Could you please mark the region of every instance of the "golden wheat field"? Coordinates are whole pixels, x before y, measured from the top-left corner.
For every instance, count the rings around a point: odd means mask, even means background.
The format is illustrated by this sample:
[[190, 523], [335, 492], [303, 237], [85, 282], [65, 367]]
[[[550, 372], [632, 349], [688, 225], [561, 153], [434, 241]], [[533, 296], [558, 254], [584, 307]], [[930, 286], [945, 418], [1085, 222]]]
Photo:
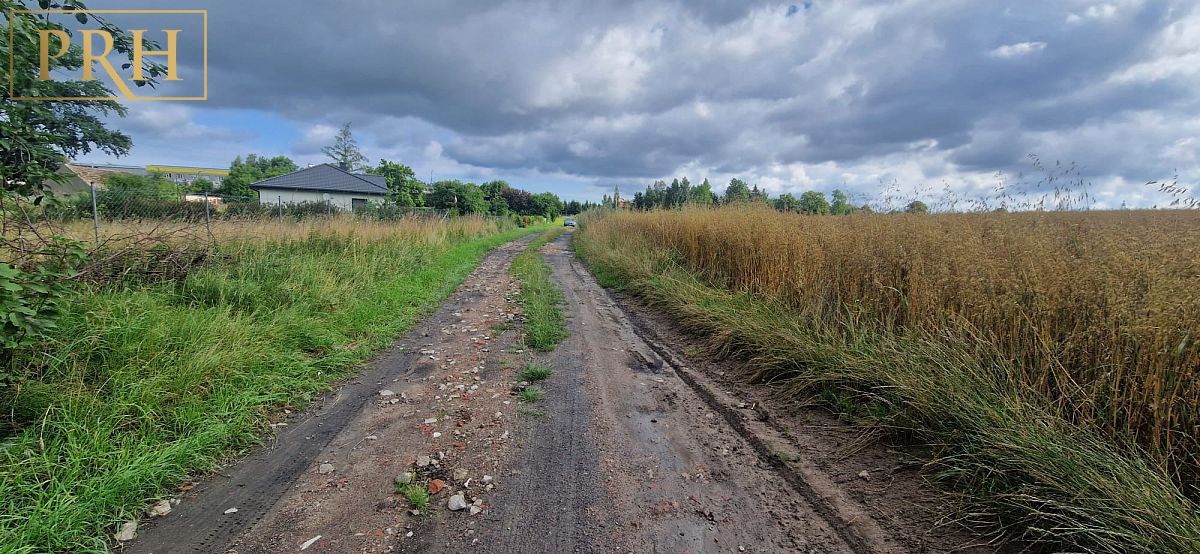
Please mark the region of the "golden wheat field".
[[1177, 471], [1200, 466], [1200, 254], [1200, 213], [1189, 211], [912, 215], [812, 216], [778, 213], [762, 206], [639, 213], [622, 211], [588, 222], [589, 239], [622, 243], [625, 250], [666, 249], [678, 264], [713, 285], [779, 300], [838, 324], [894, 332], [946, 333], [982, 339], [1021, 370], [1021, 381], [1073, 422], [1097, 426], [1112, 434], [1130, 436]]

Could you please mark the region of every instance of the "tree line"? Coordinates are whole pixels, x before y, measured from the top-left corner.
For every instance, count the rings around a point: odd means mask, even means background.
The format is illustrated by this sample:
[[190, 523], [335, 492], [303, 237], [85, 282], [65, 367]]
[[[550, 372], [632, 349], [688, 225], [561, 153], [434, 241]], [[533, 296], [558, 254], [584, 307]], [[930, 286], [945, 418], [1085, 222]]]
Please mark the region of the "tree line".
[[[631, 207], [636, 210], [674, 209], [689, 205], [709, 205], [760, 202], [768, 204], [782, 212], [818, 215], [848, 215], [854, 213], [869, 213], [874, 211], [869, 205], [853, 205], [848, 195], [839, 189], [832, 190], [831, 199], [822, 192], [813, 190], [804, 192], [798, 197], [788, 192], [773, 198], [765, 190], [737, 178], [731, 179], [722, 195], [714, 192], [708, 179], [704, 179], [699, 185], [693, 185], [686, 176], [674, 179], [669, 184], [661, 179], [647, 186], [645, 191], [635, 193], [630, 203]], [[914, 200], [903, 210], [908, 213], [928, 213], [928, 208], [922, 201]]]

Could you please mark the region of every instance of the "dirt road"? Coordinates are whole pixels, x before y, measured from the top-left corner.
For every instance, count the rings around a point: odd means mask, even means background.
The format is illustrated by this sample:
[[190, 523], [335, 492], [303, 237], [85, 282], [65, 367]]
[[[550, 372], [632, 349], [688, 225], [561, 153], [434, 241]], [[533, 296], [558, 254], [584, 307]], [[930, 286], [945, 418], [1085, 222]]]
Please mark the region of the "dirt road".
[[[944, 514], [901, 451], [863, 444], [843, 426], [821, 414], [779, 410], [767, 400], [769, 391], [722, 382], [722, 365], [681, 354], [692, 350], [667, 321], [629, 300], [615, 301], [571, 255], [569, 233], [542, 249], [565, 296], [570, 335], [553, 353], [533, 355], [522, 348], [515, 284], [506, 269], [525, 242], [510, 244], [489, 255], [438, 313], [408, 334], [354, 380], [304, 414], [293, 415], [266, 446], [186, 493], [171, 514], [153, 522], [128, 549], [137, 552], [385, 552], [389, 551], [578, 552], [888, 552], [989, 551], [952, 526], [934, 526]], [[531, 361], [554, 368], [541, 401], [522, 405], [514, 394], [518, 371]], [[396, 477], [409, 472], [416, 481], [434, 480], [432, 503], [417, 514], [395, 486]]]

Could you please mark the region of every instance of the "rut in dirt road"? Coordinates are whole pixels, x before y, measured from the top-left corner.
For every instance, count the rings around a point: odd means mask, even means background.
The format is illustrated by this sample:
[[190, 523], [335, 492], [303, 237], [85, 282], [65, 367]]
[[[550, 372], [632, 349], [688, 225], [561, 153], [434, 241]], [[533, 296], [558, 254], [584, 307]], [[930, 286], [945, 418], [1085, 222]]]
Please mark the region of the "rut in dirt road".
[[[212, 477], [201, 480], [166, 517], [156, 520], [125, 548], [134, 552], [291, 552], [308, 542], [307, 552], [387, 551], [424, 520], [409, 513], [410, 505], [396, 492], [395, 477], [409, 471], [424, 479], [441, 479], [451, 489], [473, 480], [475, 495], [485, 496], [484, 476], [496, 473], [495, 466], [508, 447], [508, 427], [513, 415], [507, 385], [521, 360], [514, 296], [520, 290], [507, 272], [511, 260], [527, 246], [531, 237], [504, 246], [489, 254], [438, 311], [398, 340], [397, 344], [372, 362], [359, 376], [276, 427], [266, 445]], [[435, 497], [429, 511], [444, 510], [448, 490]], [[419, 459], [428, 463], [420, 469], [414, 465]]]
[[[991, 552], [974, 544], [973, 537], [930, 530], [936, 522], [907, 520], [891, 515], [908, 509], [905, 504], [866, 507], [855, 499], [866, 499], [856, 490], [844, 489], [828, 475], [811, 467], [791, 473], [765, 450], [798, 451], [778, 443], [795, 439], [756, 424], [742, 423], [738, 412], [758, 413], [732, 399], [692, 371], [675, 365], [680, 359], [631, 320], [571, 252], [569, 233], [542, 250], [564, 295], [570, 335], [554, 352], [537, 358], [556, 371], [546, 386], [545, 415], [518, 429], [517, 452], [510, 475], [475, 537], [487, 552]], [[803, 445], [806, 452], [840, 457], [840, 444], [829, 434]], [[926, 500], [920, 488], [893, 480], [896, 491], [911, 491], [907, 506]], [[886, 525], [873, 514], [887, 514]], [[453, 538], [437, 544], [456, 546]], [[453, 527], [440, 531], [453, 536]]]
[[[546, 383], [547, 396], [538, 407], [546, 413], [518, 429], [516, 458], [476, 537], [488, 552], [681, 552], [730, 551], [777, 552], [853, 552], [836, 530], [787, 486], [721, 418], [678, 379], [648, 345], [639, 338], [606, 293], [572, 257], [567, 234], [542, 250], [564, 295], [570, 335], [553, 353], [536, 357], [556, 371]], [[454, 526], [434, 532], [444, 537], [427, 545], [458, 546]]]

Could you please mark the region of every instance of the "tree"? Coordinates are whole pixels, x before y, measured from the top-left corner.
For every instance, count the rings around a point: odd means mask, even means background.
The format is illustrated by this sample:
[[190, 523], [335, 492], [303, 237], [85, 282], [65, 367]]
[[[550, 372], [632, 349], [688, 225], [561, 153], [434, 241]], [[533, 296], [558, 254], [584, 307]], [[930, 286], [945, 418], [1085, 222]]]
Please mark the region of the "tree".
[[823, 193], [816, 191], [807, 191], [800, 196], [799, 203], [799, 210], [801, 213], [818, 215], [826, 215], [830, 213], [830, 205]]
[[[132, 145], [130, 138], [123, 133], [105, 127], [104, 118], [114, 115], [123, 117], [127, 111], [118, 102], [103, 100], [55, 100], [15, 101], [7, 92], [0, 99], [0, 187], [27, 196], [42, 196], [49, 182], [64, 182], [69, 177], [58, 170], [68, 160], [96, 150], [115, 156], [127, 155]], [[47, 98], [110, 97], [117, 96], [100, 80], [40, 80], [39, 32], [58, 31], [73, 35], [69, 29], [48, 17], [16, 11], [28, 9], [22, 1], [0, 0], [0, 10], [4, 11], [6, 25], [0, 29], [0, 50], [11, 55], [11, 67], [7, 59], [0, 67], [0, 81], [7, 86], [11, 80], [14, 96]], [[113, 50], [126, 58], [131, 58], [133, 42], [125, 33], [93, 14], [77, 13], [74, 17], [83, 23], [91, 19], [110, 31], [114, 38]], [[79, 70], [83, 64], [81, 48], [73, 45], [64, 56], [47, 59], [50, 72]], [[138, 85], [155, 87], [159, 76], [165, 73], [165, 66], [143, 59], [143, 72], [147, 79]], [[79, 0], [65, 0], [56, 3], [38, 2], [43, 10], [48, 6], [69, 10], [86, 10]], [[147, 51], [160, 49], [154, 42], [144, 41]]]
[[[34, 198], [35, 205], [45, 200], [49, 183], [64, 182], [70, 177], [59, 169], [70, 159], [97, 150], [117, 157], [128, 153], [133, 143], [127, 135], [104, 126], [107, 116], [125, 116], [126, 110], [114, 100], [77, 100], [72, 98], [117, 96], [100, 80], [40, 80], [40, 32], [74, 34], [66, 27], [53, 21], [52, 17], [20, 11], [28, 8], [22, 1], [0, 0], [0, 12], [4, 12], [4, 27], [0, 27], [0, 50], [11, 58], [0, 64], [0, 82], [12, 88], [0, 97], [0, 190]], [[41, 342], [61, 315], [61, 308], [80, 287], [73, 279], [89, 255], [78, 240], [34, 232], [39, 244], [21, 244], [19, 249], [2, 248], [7, 254], [0, 264], [0, 306], [4, 307], [0, 330], [0, 386], [0, 391], [22, 375], [8, 372], [22, 364], [13, 363], [12, 352]], [[73, 14], [81, 24], [93, 19], [113, 37], [112, 49], [132, 63], [133, 42], [121, 30], [90, 13]], [[49, 73], [78, 70], [84, 65], [80, 46], [73, 46], [63, 55], [46, 59]], [[142, 61], [144, 80], [136, 84], [153, 87], [166, 68], [158, 63]], [[87, 9], [80, 0], [38, 1], [38, 7], [82, 12]], [[161, 49], [151, 41], [142, 42], [147, 51]], [[38, 97], [38, 101], [17, 101], [13, 97]], [[0, 241], [9, 241], [11, 229], [7, 229]]]
[[212, 194], [215, 190], [215, 186], [213, 182], [207, 179], [201, 178], [197, 178], [186, 186], [186, 191], [190, 193], [201, 194], [207, 193]]
[[534, 194], [532, 197], [533, 204], [537, 215], [552, 219], [558, 217], [563, 211], [563, 204], [556, 194], [548, 192]]
[[713, 194], [711, 185], [708, 179], [706, 177], [700, 185], [693, 187], [690, 192], [690, 202], [701, 205], [709, 205], [713, 203], [715, 195]]
[[[564, 214], [567, 215], [576, 215], [581, 213], [583, 209], [582, 205], [579, 201], [571, 200], [565, 205]], [[636, 197], [640, 192], [634, 195]]]
[[734, 177], [730, 182], [725, 191], [724, 200], [725, 203], [742, 202], [749, 201], [751, 197], [751, 192], [749, 186], [744, 182]]
[[796, 212], [800, 211], [800, 204], [798, 199], [790, 193], [785, 193], [775, 200], [775, 209], [781, 212]]
[[839, 189], [835, 189], [832, 194], [833, 201], [831, 207], [831, 213], [835, 215], [846, 215], [851, 213], [853, 209], [846, 194]]
[[494, 180], [479, 186], [489, 207], [487, 213], [497, 216], [506, 216], [512, 211], [505, 197], [505, 191], [511, 189], [508, 183], [502, 180]]
[[448, 210], [452, 213], [460, 215], [473, 214], [488, 214], [488, 205], [480, 188], [476, 185], [455, 180], [444, 180], [434, 184], [432, 190], [425, 200], [430, 207]]
[[907, 205], [904, 211], [910, 214], [925, 214], [929, 213], [929, 209], [926, 204], [918, 200], [914, 200]]
[[529, 192], [520, 189], [512, 188], [506, 188], [501, 191], [501, 195], [507, 204], [511, 212], [521, 215], [534, 215], [534, 208], [532, 196]]
[[231, 163], [229, 175], [223, 180], [220, 190], [221, 195], [228, 200], [239, 201], [246, 201], [255, 197], [255, 192], [250, 188], [251, 184], [268, 178], [293, 172], [298, 169], [295, 163], [289, 158], [285, 156], [277, 156], [269, 158], [255, 154], [250, 154], [244, 159], [240, 155]]
[[423, 206], [424, 184], [417, 179], [412, 168], [406, 165], [381, 159], [378, 166], [368, 169], [367, 173], [384, 176], [387, 183], [389, 200], [399, 206], [410, 207]]
[[339, 167], [346, 171], [361, 171], [366, 158], [360, 151], [351, 131], [351, 122], [346, 122], [337, 134], [333, 145], [322, 148], [322, 152], [334, 160]]
[[165, 177], [162, 173], [153, 172], [147, 175], [142, 175], [119, 173], [114, 173], [104, 178], [104, 194], [111, 194], [112, 198], [122, 200], [132, 197], [137, 197], [161, 200], [179, 200], [181, 188]]
[[768, 195], [765, 189], [759, 189], [756, 184], [752, 188], [750, 194], [750, 200], [757, 202], [761, 201], [764, 202], [768, 201]]

